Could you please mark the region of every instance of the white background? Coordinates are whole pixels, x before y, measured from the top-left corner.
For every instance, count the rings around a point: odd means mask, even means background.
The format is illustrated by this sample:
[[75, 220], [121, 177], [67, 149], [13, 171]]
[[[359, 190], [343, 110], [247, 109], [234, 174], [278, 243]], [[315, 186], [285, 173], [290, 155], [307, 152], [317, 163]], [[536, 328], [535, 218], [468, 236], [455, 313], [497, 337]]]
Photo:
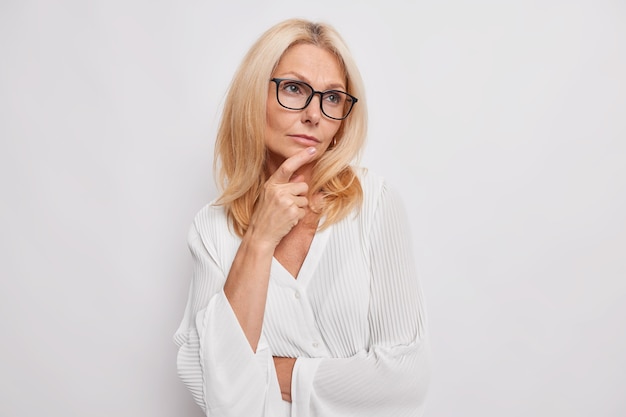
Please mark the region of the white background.
[[19, 416], [192, 416], [202, 415], [176, 375], [173, 335], [183, 312], [191, 266], [185, 236], [195, 212], [216, 195], [211, 169], [214, 133], [226, 87], [243, 54], [262, 31], [282, 19], [297, 16], [323, 20], [335, 25], [351, 46], [368, 88], [371, 128], [363, 163], [402, 189], [412, 221], [416, 258], [429, 312], [435, 368], [427, 415], [435, 417], [626, 416], [626, 5], [621, 1], [358, 1], [274, 2], [1, 0], [0, 11], [0, 417]]

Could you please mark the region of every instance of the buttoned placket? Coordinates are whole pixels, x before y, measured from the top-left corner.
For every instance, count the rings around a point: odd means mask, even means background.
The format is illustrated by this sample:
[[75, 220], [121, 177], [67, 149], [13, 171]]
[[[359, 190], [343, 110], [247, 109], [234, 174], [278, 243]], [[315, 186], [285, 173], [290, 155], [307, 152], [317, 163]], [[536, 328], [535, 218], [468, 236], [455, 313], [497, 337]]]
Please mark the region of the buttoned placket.
[[330, 235], [330, 228], [317, 232], [311, 244], [308, 253], [300, 269], [297, 280], [274, 258], [272, 262], [272, 275], [277, 292], [276, 296], [292, 301], [288, 302], [294, 310], [294, 320], [302, 321], [297, 323], [301, 339], [297, 341], [303, 346], [307, 346], [308, 353], [313, 357], [324, 357], [328, 355], [322, 335], [317, 326], [312, 306], [307, 295], [307, 287], [314, 274]]
[[300, 309], [306, 325], [305, 327], [309, 342], [308, 345], [312, 350], [311, 351], [312, 356], [318, 356], [320, 355], [325, 356], [326, 350], [322, 341], [322, 336], [315, 323], [315, 319], [312, 307], [306, 294], [306, 289], [301, 286], [296, 280], [294, 280], [293, 299], [294, 303], [296, 303], [296, 308]]

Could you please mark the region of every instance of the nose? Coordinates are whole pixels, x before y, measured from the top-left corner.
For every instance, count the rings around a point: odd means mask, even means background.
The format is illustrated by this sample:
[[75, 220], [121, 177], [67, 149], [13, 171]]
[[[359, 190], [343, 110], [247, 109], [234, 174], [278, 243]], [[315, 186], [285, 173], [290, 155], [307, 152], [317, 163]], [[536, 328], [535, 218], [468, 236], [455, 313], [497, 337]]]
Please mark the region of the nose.
[[321, 112], [321, 93], [314, 93], [309, 103], [302, 113], [302, 123], [312, 123], [313, 125], [317, 125], [322, 115]]

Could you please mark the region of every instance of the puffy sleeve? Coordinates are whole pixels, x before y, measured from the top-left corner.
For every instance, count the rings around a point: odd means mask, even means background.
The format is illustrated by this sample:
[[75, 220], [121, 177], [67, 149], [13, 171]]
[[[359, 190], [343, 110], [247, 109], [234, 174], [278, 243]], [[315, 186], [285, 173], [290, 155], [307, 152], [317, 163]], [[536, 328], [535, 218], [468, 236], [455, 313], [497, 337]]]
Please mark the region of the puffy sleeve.
[[424, 311], [421, 292], [415, 269], [410, 239], [410, 229], [405, 211], [397, 193], [383, 185], [372, 219], [367, 242], [371, 264], [370, 300], [368, 317], [370, 333], [369, 349], [349, 358], [297, 358], [292, 380], [292, 417], [350, 416], [369, 417], [389, 416], [400, 417], [414, 417], [423, 415], [424, 401], [429, 379], [429, 352]]
[[271, 354], [266, 342], [262, 337], [255, 354], [252, 350], [223, 291], [226, 273], [217, 256], [214, 246], [204, 244], [195, 222], [189, 231], [188, 241], [194, 262], [193, 272], [186, 309], [181, 323], [174, 336], [174, 341], [179, 347], [177, 362], [179, 376], [191, 392], [194, 399], [207, 415], [212, 417], [245, 416], [254, 417], [287, 415], [284, 410], [288, 403], [282, 401]]

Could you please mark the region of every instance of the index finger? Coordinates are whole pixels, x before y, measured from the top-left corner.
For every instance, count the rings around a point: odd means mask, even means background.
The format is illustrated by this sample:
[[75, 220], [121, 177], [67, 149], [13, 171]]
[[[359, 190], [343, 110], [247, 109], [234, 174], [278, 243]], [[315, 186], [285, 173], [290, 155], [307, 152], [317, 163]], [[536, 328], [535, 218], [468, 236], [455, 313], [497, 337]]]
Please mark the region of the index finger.
[[308, 162], [311, 161], [316, 152], [316, 148], [310, 147], [297, 153], [284, 161], [270, 178], [272, 180], [277, 183], [288, 183], [296, 170]]

